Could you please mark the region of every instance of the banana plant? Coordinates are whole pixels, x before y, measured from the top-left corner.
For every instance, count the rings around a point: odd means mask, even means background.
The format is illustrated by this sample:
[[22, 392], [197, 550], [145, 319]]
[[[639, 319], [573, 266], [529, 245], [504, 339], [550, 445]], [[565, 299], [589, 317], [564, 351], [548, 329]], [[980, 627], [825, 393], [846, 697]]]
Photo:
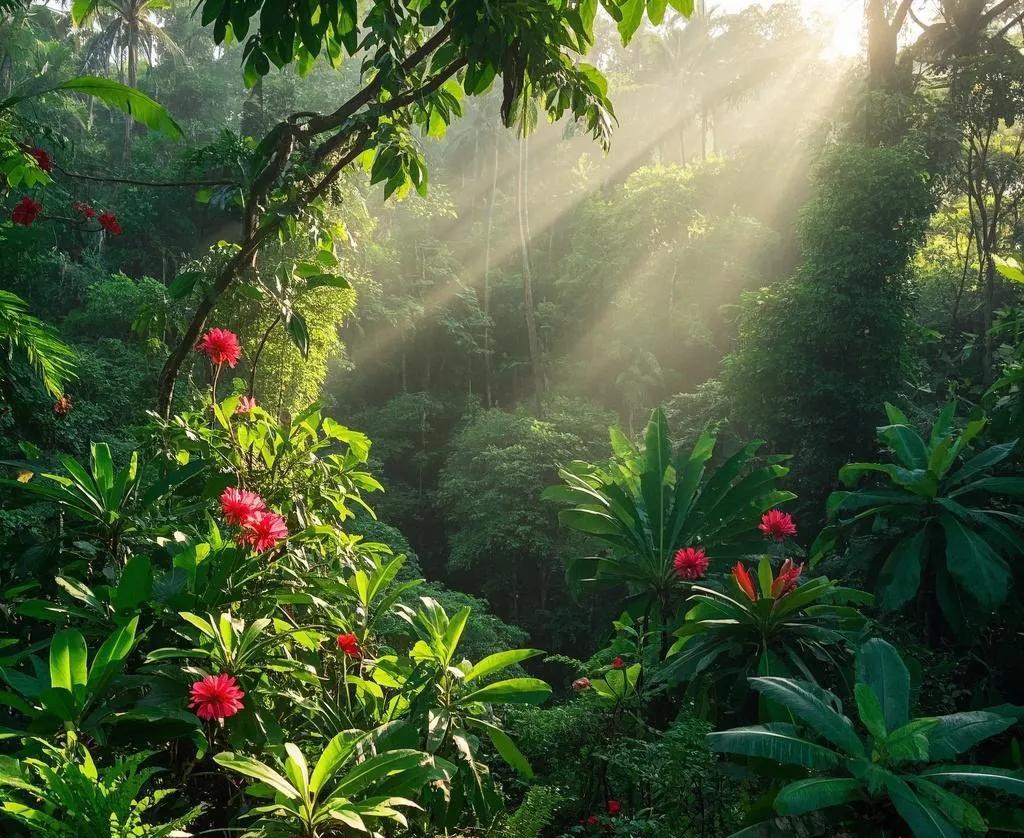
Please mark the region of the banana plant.
[[761, 514], [796, 497], [792, 493], [777, 488], [777, 481], [788, 473], [782, 454], [758, 458], [762, 442], [750, 442], [715, 468], [708, 465], [716, 449], [716, 430], [705, 430], [690, 451], [673, 456], [665, 413], [658, 407], [647, 426], [642, 452], [617, 428], [611, 429], [612, 459], [603, 465], [575, 462], [559, 470], [564, 485], [550, 487], [543, 493], [546, 499], [573, 504], [559, 513], [561, 524], [593, 537], [609, 551], [607, 555], [572, 559], [569, 569], [570, 580], [576, 584], [628, 585], [642, 608], [653, 602], [664, 606], [679, 580], [672, 563], [675, 552], [683, 546], [700, 546], [714, 559], [732, 559], [758, 552], [763, 541], [756, 530]]
[[839, 470], [840, 479], [848, 488], [867, 475], [879, 475], [879, 483], [856, 491], [835, 491], [828, 500], [828, 516], [834, 523], [823, 532], [812, 549], [812, 564], [834, 548], [838, 539], [849, 540], [853, 557], [866, 562], [882, 609], [898, 610], [933, 586], [941, 613], [955, 630], [966, 627], [973, 612], [991, 613], [1005, 601], [1013, 573], [1007, 560], [1024, 553], [1024, 517], [1016, 502], [1024, 496], [1024, 477], [998, 476], [993, 471], [1014, 453], [1018, 439], [970, 451], [969, 445], [979, 439], [987, 421], [974, 418], [959, 432], [954, 427], [954, 404], [947, 404], [925, 440], [895, 406], [885, 405], [890, 424], [878, 428], [878, 438], [891, 453], [893, 462], [850, 463]]
[[760, 759], [755, 764], [765, 770], [774, 762], [778, 777], [791, 779], [793, 767], [805, 770], [809, 776], [783, 784], [774, 797], [774, 810], [779, 816], [795, 817], [818, 812], [838, 825], [855, 824], [859, 834], [884, 834], [897, 824], [918, 838], [951, 838], [988, 830], [988, 817], [998, 816], [999, 809], [988, 809], [949, 790], [959, 786], [1024, 798], [1024, 772], [967, 764], [948, 764], [960, 754], [1013, 726], [1016, 719], [996, 712], [973, 711], [933, 717], [910, 718], [910, 674], [896, 649], [879, 638], [864, 643], [857, 652], [855, 696], [858, 716], [866, 736], [843, 714], [840, 699], [811, 682], [777, 677], [752, 677], [749, 684], [764, 696], [784, 707], [798, 724], [773, 723], [710, 733], [708, 740], [713, 751]]
[[[774, 574], [768, 557], [760, 558], [755, 584], [741, 563], [734, 568], [725, 591], [695, 585], [684, 624], [674, 633], [677, 640], [669, 649], [666, 664], [655, 677], [658, 681], [687, 684], [687, 696], [707, 712], [743, 713], [748, 679], [751, 675], [799, 677], [816, 682], [823, 669], [842, 674], [842, 658], [847, 647], [854, 648], [862, 639], [867, 620], [853, 605], [870, 605], [874, 599], [868, 593], [839, 586], [825, 577], [817, 577], [797, 586], [798, 568], [788, 561]], [[760, 701], [762, 717], [773, 709], [770, 704]]]
[[420, 809], [415, 799], [427, 784], [448, 783], [452, 768], [444, 761], [421, 751], [405, 748], [373, 752], [375, 732], [342, 731], [329, 742], [311, 770], [302, 751], [293, 743], [284, 744], [283, 774], [274, 767], [251, 757], [231, 752], [218, 753], [213, 759], [222, 766], [258, 782], [247, 789], [250, 795], [270, 801], [252, 809], [249, 814], [258, 820], [248, 835], [317, 838], [326, 834], [380, 834], [374, 827], [378, 821], [390, 821], [409, 827], [403, 809]]
[[105, 728], [114, 718], [116, 712], [126, 706], [125, 694], [113, 695], [111, 687], [135, 645], [138, 617], [109, 635], [90, 660], [85, 638], [78, 630], [69, 629], [56, 633], [50, 641], [48, 666], [36, 655], [26, 655], [32, 671], [31, 675], [12, 666], [0, 668], [0, 676], [10, 689], [0, 692], [0, 703], [9, 707], [25, 717], [31, 730], [38, 733], [66, 730], [70, 742], [81, 732], [102, 744], [106, 739]]

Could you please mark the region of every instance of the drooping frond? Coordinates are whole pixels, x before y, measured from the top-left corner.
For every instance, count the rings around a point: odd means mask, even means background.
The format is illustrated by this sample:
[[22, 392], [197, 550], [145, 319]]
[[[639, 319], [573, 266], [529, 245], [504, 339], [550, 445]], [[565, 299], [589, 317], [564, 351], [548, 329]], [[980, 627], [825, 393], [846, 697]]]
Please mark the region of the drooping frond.
[[21, 353], [36, 372], [46, 390], [56, 397], [61, 396], [66, 380], [75, 377], [76, 356], [72, 348], [60, 339], [53, 328], [41, 320], [28, 313], [26, 302], [13, 293], [0, 289], [0, 342], [6, 349], [5, 362], [17, 352]]

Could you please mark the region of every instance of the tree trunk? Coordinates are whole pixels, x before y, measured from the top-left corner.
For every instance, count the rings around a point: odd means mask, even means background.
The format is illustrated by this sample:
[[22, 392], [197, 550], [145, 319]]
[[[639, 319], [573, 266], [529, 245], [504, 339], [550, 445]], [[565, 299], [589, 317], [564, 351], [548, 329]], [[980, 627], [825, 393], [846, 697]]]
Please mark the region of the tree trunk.
[[518, 195], [518, 215], [522, 262], [522, 283], [524, 314], [526, 323], [528, 345], [534, 388], [535, 401], [538, 416], [542, 415], [542, 399], [544, 388], [544, 380], [533, 295], [533, 280], [529, 249], [527, 196], [528, 188], [527, 174], [528, 162], [527, 139], [521, 136], [519, 150]]
[[[128, 86], [134, 89], [137, 85], [138, 45], [138, 35], [137, 22], [133, 17], [129, 22], [128, 34], [127, 81]], [[126, 114], [125, 118], [124, 133], [123, 158], [126, 163], [131, 161], [131, 149], [134, 129], [133, 118], [131, 114]], [[129, 8], [134, 10], [135, 6], [133, 5]]]
[[490, 329], [491, 311], [491, 292], [490, 281], [491, 247], [499, 161], [499, 141], [495, 135], [491, 191], [485, 241], [483, 288], [484, 338], [484, 367], [486, 402], [488, 409], [493, 406], [492, 354]]

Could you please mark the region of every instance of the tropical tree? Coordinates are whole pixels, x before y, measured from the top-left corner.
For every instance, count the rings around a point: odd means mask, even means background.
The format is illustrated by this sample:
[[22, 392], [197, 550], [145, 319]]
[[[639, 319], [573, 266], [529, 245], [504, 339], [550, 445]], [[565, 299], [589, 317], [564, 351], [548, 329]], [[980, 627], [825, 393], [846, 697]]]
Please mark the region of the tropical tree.
[[810, 682], [776, 677], [751, 677], [751, 687], [789, 711], [794, 723], [773, 723], [710, 733], [708, 738], [713, 751], [773, 761], [775, 777], [791, 779], [791, 766], [806, 770], [808, 777], [784, 783], [774, 797], [773, 808], [780, 816], [799, 816], [816, 812], [833, 824], [856, 823], [858, 830], [883, 832], [899, 823], [917, 838], [953, 837], [987, 831], [987, 818], [999, 810], [983, 806], [972, 793], [970, 800], [947, 789], [948, 784], [1024, 798], [1024, 772], [967, 764], [948, 764], [952, 759], [1013, 726], [1016, 718], [994, 711], [970, 711], [941, 716], [910, 718], [910, 674], [896, 649], [881, 639], [868, 640], [857, 653], [855, 694], [858, 716], [867, 736], [858, 732], [835, 695]]
[[890, 611], [903, 607], [923, 591], [934, 597], [946, 621], [955, 628], [965, 628], [970, 614], [991, 613], [1005, 601], [1013, 574], [1008, 560], [1024, 551], [1024, 520], [1012, 500], [1024, 496], [1024, 477], [996, 476], [996, 468], [1010, 458], [1017, 446], [1016, 439], [971, 451], [970, 444], [979, 440], [988, 420], [981, 418], [972, 420], [961, 430], [954, 428], [954, 402], [945, 407], [925, 439], [901, 411], [888, 403], [885, 408], [891, 424], [877, 428], [879, 441], [892, 454], [892, 462], [851, 463], [840, 469], [839, 478], [847, 486], [851, 487], [867, 475], [880, 475], [878, 484], [857, 490], [833, 492], [826, 507], [833, 524], [824, 530], [813, 549], [812, 565], [840, 538], [850, 541], [853, 558], [865, 563], [881, 607]]
[[[177, 55], [182, 52], [166, 32], [156, 14], [171, 7], [171, 0], [74, 0], [71, 9], [72, 21], [76, 27], [99, 28], [86, 43], [84, 63], [86, 68], [107, 66], [114, 56], [124, 71], [124, 79], [129, 87], [136, 88], [138, 81], [139, 52], [144, 49], [152, 66], [158, 50], [166, 54]], [[124, 156], [130, 158], [133, 123], [130, 115], [125, 119]]]

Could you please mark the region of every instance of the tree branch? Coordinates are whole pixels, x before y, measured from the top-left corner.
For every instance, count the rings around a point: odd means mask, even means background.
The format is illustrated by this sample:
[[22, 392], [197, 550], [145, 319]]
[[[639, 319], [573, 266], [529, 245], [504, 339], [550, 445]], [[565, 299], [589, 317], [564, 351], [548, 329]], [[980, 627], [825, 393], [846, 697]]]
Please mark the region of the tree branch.
[[238, 180], [195, 180], [173, 181], [157, 181], [109, 176], [102, 176], [72, 172], [54, 164], [55, 168], [62, 174], [70, 178], [97, 182], [114, 183], [152, 187], [186, 187], [232, 185], [238, 185]]

